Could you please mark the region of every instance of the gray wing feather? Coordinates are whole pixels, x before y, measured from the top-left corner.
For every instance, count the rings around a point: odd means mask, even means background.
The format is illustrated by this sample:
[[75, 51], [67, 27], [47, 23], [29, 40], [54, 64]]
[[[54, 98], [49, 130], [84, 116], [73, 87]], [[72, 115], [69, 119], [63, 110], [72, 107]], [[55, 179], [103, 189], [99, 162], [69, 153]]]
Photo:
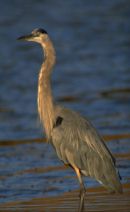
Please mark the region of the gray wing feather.
[[113, 160], [114, 163], [114, 159], [112, 155], [104, 143], [101, 137], [100, 137], [95, 129], [90, 122], [77, 113], [68, 109], [62, 108], [57, 112], [59, 117], [60, 115], [63, 119], [63, 120], [62, 124], [56, 128], [53, 129], [52, 134], [52, 139], [54, 146], [56, 146], [59, 150], [59, 152], [63, 152], [64, 154], [64, 149], [66, 149], [73, 153], [74, 149], [76, 153], [85, 153], [91, 151], [96, 152], [99, 157], [104, 158], [104, 156], [106, 156]]
[[108, 187], [112, 190], [113, 186], [118, 190], [120, 186], [119, 176], [118, 175], [115, 168], [115, 160], [100, 136], [90, 122], [79, 114], [75, 112], [65, 108], [59, 107], [56, 112], [57, 116], [61, 116], [63, 119], [62, 124], [54, 128], [52, 132], [52, 142], [56, 150], [58, 157], [66, 164], [74, 165], [79, 168], [82, 174], [95, 178], [103, 183], [107, 187]]

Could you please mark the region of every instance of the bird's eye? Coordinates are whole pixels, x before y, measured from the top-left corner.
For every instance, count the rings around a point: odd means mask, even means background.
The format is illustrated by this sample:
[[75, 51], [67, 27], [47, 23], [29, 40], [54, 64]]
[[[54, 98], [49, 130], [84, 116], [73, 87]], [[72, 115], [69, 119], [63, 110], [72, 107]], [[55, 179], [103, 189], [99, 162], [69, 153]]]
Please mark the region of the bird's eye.
[[35, 30], [33, 30], [31, 34], [34, 36], [32, 37], [38, 37], [40, 35], [39, 31]]
[[39, 32], [35, 32], [33, 35], [35, 37], [37, 37], [41, 34]]

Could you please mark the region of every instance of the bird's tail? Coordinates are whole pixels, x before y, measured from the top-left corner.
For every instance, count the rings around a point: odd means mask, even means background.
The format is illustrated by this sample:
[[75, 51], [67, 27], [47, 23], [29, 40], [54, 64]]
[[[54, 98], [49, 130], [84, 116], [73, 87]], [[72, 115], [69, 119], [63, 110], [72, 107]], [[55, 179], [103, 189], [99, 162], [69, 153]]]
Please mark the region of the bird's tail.
[[122, 187], [120, 180], [120, 176], [117, 169], [116, 169], [115, 165], [115, 161], [110, 157], [103, 157], [103, 159], [95, 156], [96, 157], [89, 157], [88, 161], [86, 158], [88, 158], [87, 157], [83, 155], [82, 156], [84, 167], [81, 171], [83, 175], [92, 177], [93, 178], [94, 178], [111, 192], [121, 193], [123, 192]]
[[[101, 181], [104, 186], [105, 187], [111, 192], [122, 193], [123, 191], [122, 185], [120, 181], [121, 178], [118, 171], [114, 165], [115, 164], [111, 164], [111, 166], [109, 162], [109, 169], [108, 167], [106, 172], [103, 173], [105, 173], [103, 179]], [[107, 165], [108, 164], [105, 164], [105, 168]]]

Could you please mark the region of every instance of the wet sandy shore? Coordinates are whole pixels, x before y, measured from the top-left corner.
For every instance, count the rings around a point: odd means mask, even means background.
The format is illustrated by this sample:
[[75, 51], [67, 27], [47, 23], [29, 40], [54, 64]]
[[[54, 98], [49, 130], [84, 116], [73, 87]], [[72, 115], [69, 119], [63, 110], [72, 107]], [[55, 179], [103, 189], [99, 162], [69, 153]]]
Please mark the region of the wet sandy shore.
[[[24, 201], [12, 202], [0, 205], [0, 211], [40, 211], [45, 212], [43, 211], [58, 212], [65, 212], [69, 211], [76, 212], [78, 208], [79, 196], [79, 194], [77, 190], [75, 190], [56, 197], [40, 198], [35, 198], [28, 201]], [[130, 210], [130, 184], [126, 184], [122, 186], [124, 190], [123, 194], [109, 194], [101, 187], [95, 188], [91, 188], [87, 190], [85, 202], [85, 208], [84, 212], [129, 212]]]

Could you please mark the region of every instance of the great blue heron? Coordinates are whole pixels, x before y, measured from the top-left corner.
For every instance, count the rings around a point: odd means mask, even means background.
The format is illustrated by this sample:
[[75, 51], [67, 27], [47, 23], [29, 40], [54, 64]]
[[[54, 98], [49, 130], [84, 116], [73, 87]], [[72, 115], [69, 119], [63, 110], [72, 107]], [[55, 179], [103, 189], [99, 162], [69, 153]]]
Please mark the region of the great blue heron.
[[35, 29], [28, 35], [19, 37], [18, 39], [40, 43], [44, 51], [44, 61], [41, 67], [39, 75], [38, 90], [38, 110], [41, 121], [44, 127], [47, 138], [53, 145], [60, 160], [72, 167], [75, 171], [77, 175], [80, 185], [80, 198], [79, 211], [83, 211], [84, 205], [85, 187], [82, 180], [82, 175], [87, 176], [94, 178], [98, 181], [110, 191], [115, 192], [122, 193], [122, 186], [120, 182], [120, 178], [119, 174], [115, 165], [115, 160], [111, 153], [105, 144], [103, 140], [89, 121], [78, 113], [64, 107], [57, 105], [53, 100], [50, 81], [52, 70], [56, 60], [56, 56], [54, 47], [47, 32], [43, 29]]

